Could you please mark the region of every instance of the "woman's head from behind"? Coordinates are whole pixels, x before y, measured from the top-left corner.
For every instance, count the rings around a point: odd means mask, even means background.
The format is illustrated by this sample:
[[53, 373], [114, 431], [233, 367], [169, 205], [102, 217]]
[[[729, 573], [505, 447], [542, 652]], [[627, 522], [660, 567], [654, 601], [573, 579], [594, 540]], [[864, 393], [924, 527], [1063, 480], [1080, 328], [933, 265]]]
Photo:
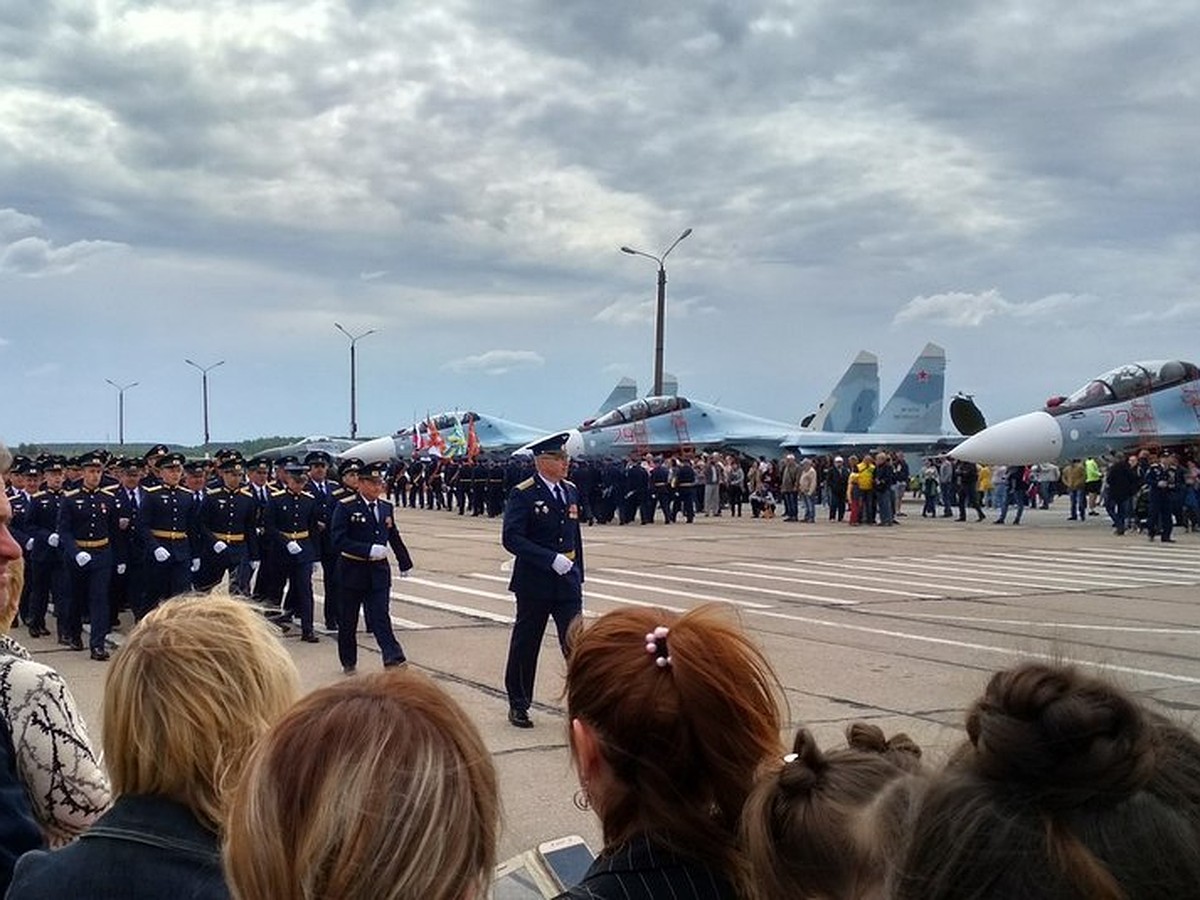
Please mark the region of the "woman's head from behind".
[[395, 900], [418, 897], [434, 900], [463, 900], [483, 896], [494, 869], [499, 810], [497, 779], [491, 758], [477, 730], [457, 704], [429, 679], [412, 671], [392, 671], [345, 681], [305, 696], [259, 744], [230, 804], [225, 849], [226, 870], [235, 896], [243, 900], [354, 898], [361, 900]]
[[185, 805], [207, 826], [217, 831], [222, 818], [226, 787], [236, 781], [254, 741], [295, 701], [298, 679], [294, 664], [267, 623], [246, 604], [221, 595], [169, 600], [142, 619], [113, 659], [104, 688], [103, 745], [115, 795], [150, 794], [168, 797]]
[[1019, 896], [1036, 900], [1083, 897], [1104, 900], [1194, 896], [1200, 880], [1200, 831], [1197, 826], [1196, 742], [1176, 727], [1146, 711], [1132, 696], [1109, 682], [1061, 665], [1028, 663], [995, 674], [967, 716], [968, 741], [945, 770], [932, 779], [916, 812], [909, 843], [895, 881], [896, 898], [1003, 898]]
[[884, 862], [891, 857], [893, 848], [880, 846], [881, 842], [896, 843], [894, 823], [889, 820], [903, 812], [903, 797], [883, 798], [885, 789], [919, 771], [921, 749], [903, 733], [888, 740], [877, 726], [859, 722], [847, 728], [848, 747], [822, 753], [808, 729], [798, 729], [791, 752], [764, 771], [747, 802], [742, 819], [742, 836], [750, 864], [748, 894], [769, 900], [797, 897], [836, 898], [840, 900], [878, 896], [885, 879]]
[[620, 842], [638, 831], [651, 831], [686, 854], [730, 868], [735, 861], [732, 837], [759, 764], [781, 752], [778, 681], [762, 654], [722, 609], [707, 605], [680, 615], [653, 609], [622, 609], [605, 614], [585, 626], [580, 619], [573, 633], [567, 666], [566, 691], [572, 750], [585, 790], [601, 819], [607, 845]]

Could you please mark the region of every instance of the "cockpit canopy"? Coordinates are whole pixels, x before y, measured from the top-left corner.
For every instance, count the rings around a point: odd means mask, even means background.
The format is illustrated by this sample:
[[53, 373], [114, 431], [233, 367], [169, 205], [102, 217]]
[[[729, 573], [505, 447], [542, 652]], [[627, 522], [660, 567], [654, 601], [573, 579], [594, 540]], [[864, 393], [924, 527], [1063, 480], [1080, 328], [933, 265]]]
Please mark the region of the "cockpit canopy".
[[594, 419], [585, 421], [581, 427], [585, 429], [598, 428], [619, 425], [689, 408], [691, 404], [686, 398], [678, 396], [651, 396], [630, 401], [615, 408]]
[[1067, 397], [1052, 398], [1047, 402], [1046, 411], [1056, 415], [1064, 412], [1121, 402], [1185, 382], [1200, 379], [1200, 370], [1193, 363], [1177, 360], [1159, 360], [1125, 364], [1095, 378]]
[[406, 436], [411, 434], [414, 428], [422, 435], [429, 433], [429, 424], [431, 420], [439, 432], [453, 428], [460, 423], [464, 427], [473, 422], [478, 422], [480, 417], [477, 413], [470, 411], [466, 412], [446, 412], [428, 417], [424, 420], [416, 423], [412, 426], [398, 429], [393, 435], [398, 436]]

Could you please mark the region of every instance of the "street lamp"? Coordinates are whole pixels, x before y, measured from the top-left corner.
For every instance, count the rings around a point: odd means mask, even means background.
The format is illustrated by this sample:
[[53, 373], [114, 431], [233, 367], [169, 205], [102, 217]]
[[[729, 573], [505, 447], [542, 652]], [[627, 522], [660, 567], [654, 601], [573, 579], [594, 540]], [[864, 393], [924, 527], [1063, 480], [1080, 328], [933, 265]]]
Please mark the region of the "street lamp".
[[666, 274], [664, 264], [666, 258], [675, 247], [692, 233], [692, 229], [688, 228], [659, 256], [625, 246], [620, 247], [621, 252], [648, 258], [658, 264], [657, 300], [655, 343], [653, 396], [661, 396], [663, 389], [663, 343], [665, 304]]
[[357, 435], [356, 400], [356, 345], [358, 340], [376, 332], [376, 329], [370, 329], [356, 335], [352, 334], [339, 323], [335, 322], [335, 327], [345, 335], [350, 341], [350, 439], [356, 439]]
[[124, 392], [129, 389], [140, 384], [137, 382], [121, 385], [110, 379], [105, 379], [106, 382], [117, 389], [119, 400], [118, 407], [119, 429], [119, 444], [124, 446]]
[[200, 371], [202, 376], [203, 415], [204, 445], [206, 446], [210, 443], [209, 420], [208, 391], [208, 372], [217, 367], [225, 363], [223, 359], [206, 367], [200, 365], [190, 359], [184, 359], [186, 363]]

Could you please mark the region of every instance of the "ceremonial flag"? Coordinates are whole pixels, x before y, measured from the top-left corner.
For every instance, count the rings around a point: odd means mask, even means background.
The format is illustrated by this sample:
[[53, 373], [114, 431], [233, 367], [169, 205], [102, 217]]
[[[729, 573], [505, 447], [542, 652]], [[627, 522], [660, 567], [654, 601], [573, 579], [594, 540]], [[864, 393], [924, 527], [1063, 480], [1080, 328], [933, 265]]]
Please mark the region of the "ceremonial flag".
[[446, 445], [432, 417], [430, 417], [427, 422], [429, 435], [428, 443], [430, 455], [440, 457], [444, 455], [446, 449]]
[[474, 417], [469, 421], [467, 437], [467, 456], [468, 460], [474, 460], [481, 450], [480, 443], [476, 433]]

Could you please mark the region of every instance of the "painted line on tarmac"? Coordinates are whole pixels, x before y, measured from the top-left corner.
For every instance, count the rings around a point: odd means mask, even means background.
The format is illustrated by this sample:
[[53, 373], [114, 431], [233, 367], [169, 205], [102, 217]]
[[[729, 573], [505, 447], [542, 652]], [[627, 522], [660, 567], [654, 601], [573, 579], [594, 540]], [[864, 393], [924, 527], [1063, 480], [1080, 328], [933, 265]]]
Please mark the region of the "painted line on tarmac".
[[699, 601], [721, 602], [753, 609], [769, 609], [772, 605], [748, 601], [744, 601], [718, 595], [706, 595], [687, 591], [642, 584], [635, 584], [628, 582], [591, 575], [586, 583], [594, 583], [617, 587], [631, 588], [635, 590], [689, 598]]
[[1046, 622], [1030, 620], [983, 618], [971, 616], [910, 612], [888, 611], [879, 614], [888, 617], [904, 617], [922, 619], [971, 622], [1061, 629], [1107, 631], [1129, 633], [1200, 635], [1200, 628], [1190, 627], [1161, 627], [1108, 625], [1054, 622]]
[[[1133, 584], [1092, 582], [1081, 586], [1079, 578], [1053, 578], [1026, 574], [1011, 564], [998, 561], [994, 566], [982, 565], [976, 557], [932, 557], [917, 561], [906, 559], [886, 558], [889, 565], [907, 569], [914, 569], [932, 576], [952, 580], [993, 585], [1001, 578], [1009, 586], [1019, 586], [1058, 592], [1080, 592], [1088, 590], [1138, 587]], [[944, 570], [950, 566], [969, 566], [970, 571], [978, 573], [978, 577], [958, 574]], [[858, 558], [860, 562], [879, 562], [879, 559]]]
[[1183, 577], [1189, 573], [1194, 579], [1200, 572], [1200, 560], [1181, 559], [1173, 558], [1171, 552], [1150, 554], [1143, 552], [1106, 553], [1102, 556], [1097, 553], [1084, 549], [1069, 551], [1051, 551], [1039, 548], [1031, 548], [1030, 553], [1042, 559], [1052, 552], [1078, 560], [1082, 564], [1098, 567], [1143, 570], [1177, 572]]
[[436, 601], [417, 596], [393, 591], [390, 595], [391, 599], [414, 605], [457, 614], [477, 619], [511, 625], [514, 620], [514, 616], [495, 613], [470, 607]]
[[[936, 594], [930, 595], [931, 598], [939, 598], [947, 596], [944, 584], [939, 580], [910, 580], [888, 576], [865, 575], [855, 571], [848, 571], [847, 576], [860, 580], [880, 581], [892, 584], [897, 584], [937, 590]], [[835, 572], [826, 574], [840, 574], [841, 570], [856, 570], [858, 565], [830, 560], [811, 560], [807, 565], [823, 568], [833, 568]], [[799, 573], [803, 571], [792, 567], [767, 564], [735, 561], [734, 565], [778, 571]], [[979, 588], [969, 588], [973, 596], [1013, 596], [1013, 592]]]
[[[606, 568], [601, 571], [628, 575], [641, 578], [654, 578], [662, 580], [713, 587], [730, 588], [746, 590], [744, 586], [721, 582], [710, 581], [673, 576], [652, 572], [646, 572], [613, 568]], [[827, 603], [833, 605], [858, 605], [858, 601], [826, 596], [784, 591], [767, 588], [749, 588], [755, 593], [782, 597], [790, 599], [805, 600]]]
[[[678, 564], [671, 568], [686, 570], [730, 575], [736, 577], [744, 577], [836, 588], [847, 588], [867, 592], [894, 595], [914, 599], [939, 599], [943, 594], [934, 594], [837, 582], [819, 580], [808, 577], [792, 577], [751, 572], [732, 571], [713, 568], [697, 567]], [[798, 575], [804, 575], [803, 570], [789, 569], [782, 569]], [[744, 563], [743, 565], [758, 567], [758, 564]]]
[[1023, 567], [1039, 571], [1044, 570], [1061, 572], [1079, 577], [1090, 577], [1118, 578], [1135, 582], [1156, 583], [1194, 584], [1197, 579], [1196, 575], [1166, 570], [1161, 565], [1118, 562], [1105, 563], [1099, 560], [1073, 558], [1069, 555], [1047, 555], [1040, 553], [1036, 555], [988, 553], [989, 558], [1020, 560]]
[[[894, 630], [831, 621], [787, 613], [764, 610], [750, 610], [747, 615], [767, 617], [830, 628], [857, 632], [967, 650], [974, 650], [1023, 659], [1038, 659], [1056, 662], [1069, 662], [1106, 672], [1116, 672], [1150, 677], [1187, 684], [1200, 685], [1200, 678], [1108, 663], [1100, 663], [1088, 660], [1064, 657], [1062, 653], [1042, 653], [917, 634]], [[930, 660], [945, 664], [953, 664], [952, 661]]]
[[[388, 614], [394, 627], [401, 628], [405, 630], [427, 630], [432, 626]], [[324, 596], [320, 593], [314, 593], [314, 603], [320, 605], [324, 610]], [[316, 618], [314, 608], [314, 619]]]

